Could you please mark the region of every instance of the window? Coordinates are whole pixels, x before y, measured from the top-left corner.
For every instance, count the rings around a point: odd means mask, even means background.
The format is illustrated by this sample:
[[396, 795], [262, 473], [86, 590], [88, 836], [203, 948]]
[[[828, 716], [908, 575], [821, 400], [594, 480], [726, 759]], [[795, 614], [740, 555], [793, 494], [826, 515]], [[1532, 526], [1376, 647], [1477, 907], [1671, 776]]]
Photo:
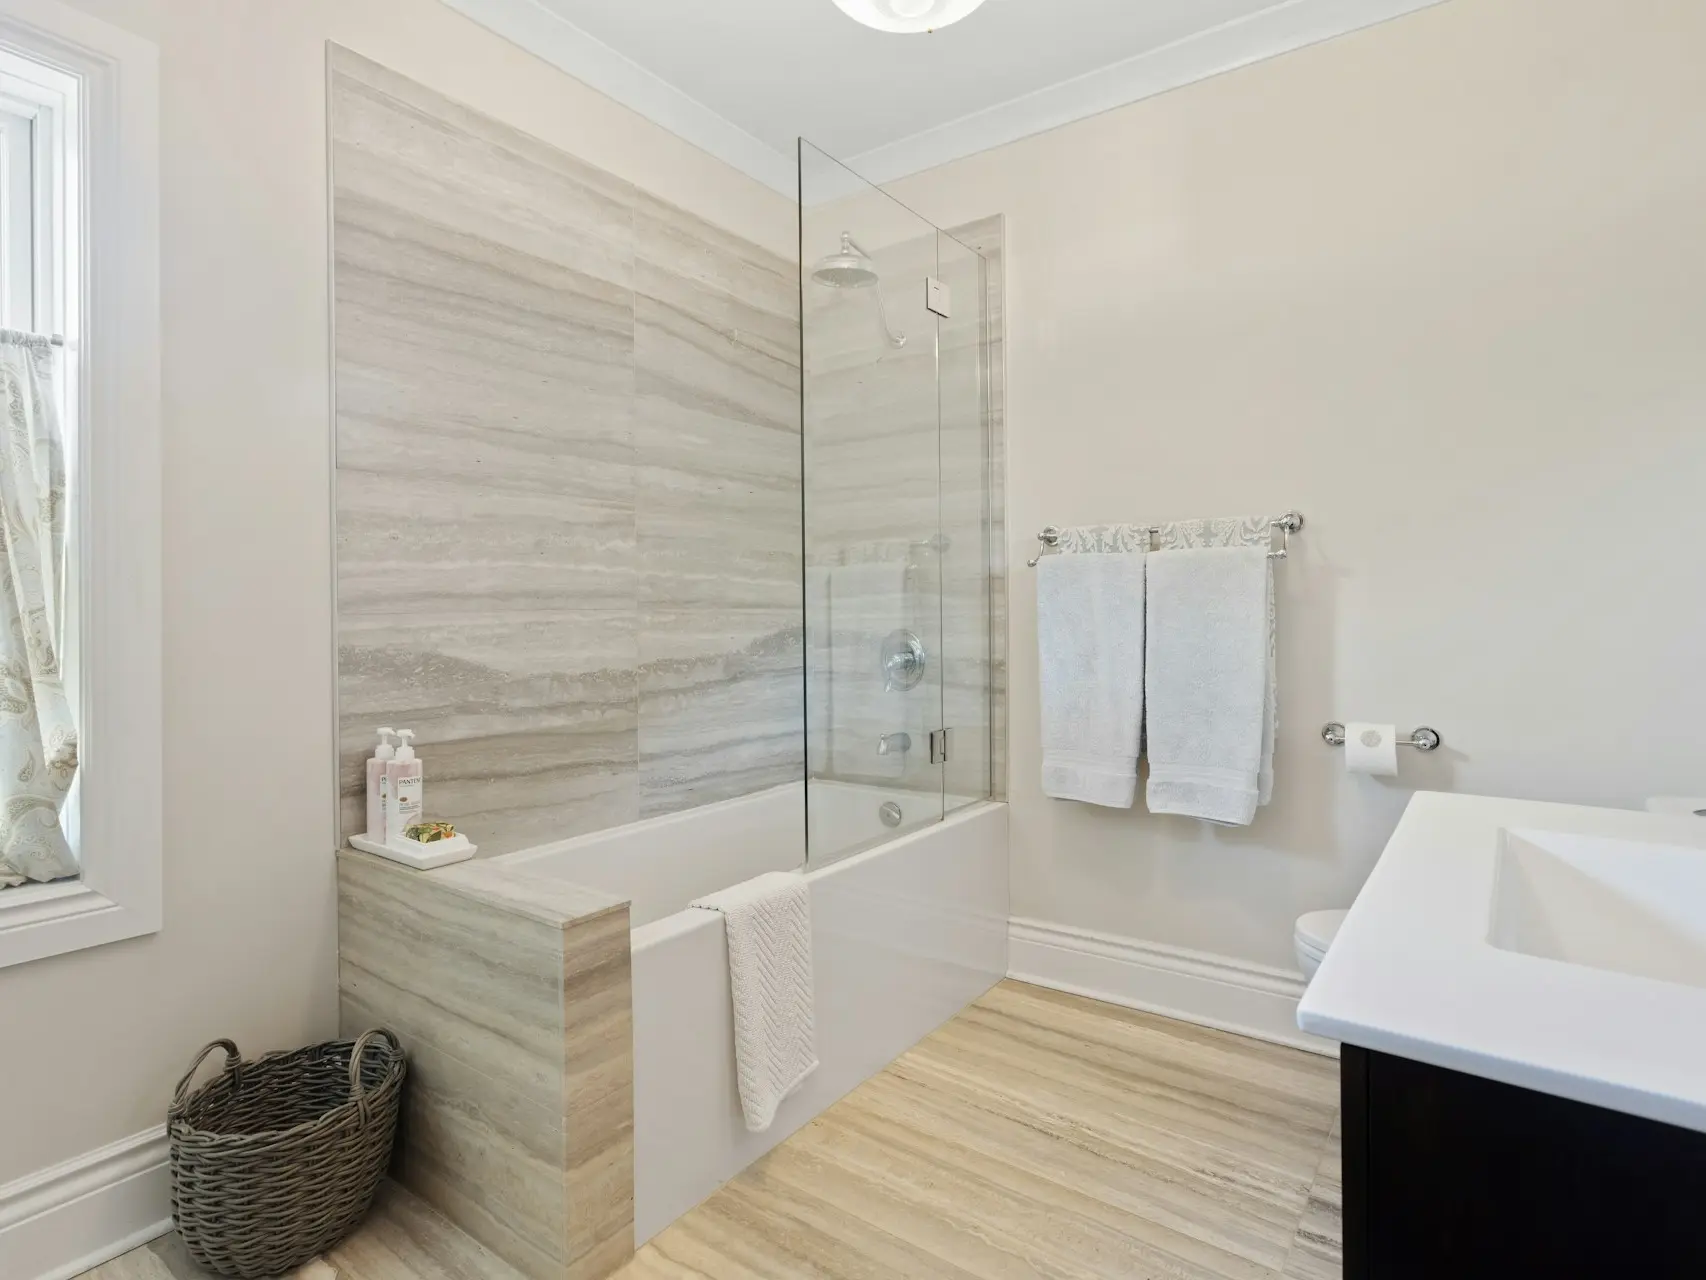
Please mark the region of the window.
[[11, 541], [0, 563], [0, 967], [135, 936], [159, 929], [161, 840], [159, 527], [158, 55], [154, 45], [58, 0], [0, 0], [0, 434], [0, 517]]
[[77, 191], [80, 86], [77, 76], [0, 47], [0, 432], [0, 516], [11, 537], [10, 553], [0, 563], [0, 890], [73, 879], [78, 873], [78, 676], [76, 641], [77, 567], [75, 466], [77, 447], [74, 359], [79, 346], [74, 305], [83, 235]]
[[0, 328], [62, 335], [68, 323], [67, 301], [76, 295], [76, 251], [81, 242], [77, 190], [79, 121], [78, 78], [10, 50], [0, 49]]

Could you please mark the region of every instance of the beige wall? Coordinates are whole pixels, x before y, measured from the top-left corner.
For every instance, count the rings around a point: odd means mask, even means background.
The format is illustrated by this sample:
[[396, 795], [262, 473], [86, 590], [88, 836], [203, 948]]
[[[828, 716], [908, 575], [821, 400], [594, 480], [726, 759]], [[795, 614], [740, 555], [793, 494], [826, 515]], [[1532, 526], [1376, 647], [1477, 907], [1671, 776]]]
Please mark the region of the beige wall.
[[[1414, 786], [1626, 806], [1659, 792], [1706, 794], [1706, 679], [1706, 170], [1706, 8], [1692, 0], [1460, 0], [900, 182], [894, 193], [939, 224], [1007, 213], [1012, 555], [1014, 914], [1284, 966], [1298, 913], [1350, 902]], [[1281, 571], [1282, 718], [1276, 802], [1244, 833], [1045, 800], [1039, 793], [1034, 584], [1020, 557], [1041, 525], [1281, 512], [1292, 506], [1310, 522]], [[1352, 718], [1437, 726], [1448, 745], [1436, 758], [1406, 758], [1399, 782], [1348, 777], [1317, 735], [1323, 721]]]
[[247, 1052], [300, 1043], [336, 1031], [332, 694], [324, 42], [330, 38], [791, 257], [795, 213], [787, 201], [428, 0], [82, 0], [82, 7], [162, 45], [165, 526], [165, 928], [159, 936], [0, 971], [0, 1035], [14, 1102], [0, 1118], [0, 1183], [157, 1124], [173, 1081], [194, 1050], [213, 1035], [233, 1035]]

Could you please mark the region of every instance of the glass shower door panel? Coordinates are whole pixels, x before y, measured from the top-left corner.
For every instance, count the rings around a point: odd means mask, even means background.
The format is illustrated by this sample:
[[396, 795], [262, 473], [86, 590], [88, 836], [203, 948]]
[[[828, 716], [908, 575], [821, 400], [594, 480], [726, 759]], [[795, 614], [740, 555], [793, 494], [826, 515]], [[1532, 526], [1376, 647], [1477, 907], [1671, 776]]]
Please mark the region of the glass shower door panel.
[[931, 733], [941, 727], [944, 665], [941, 604], [939, 416], [935, 317], [926, 309], [924, 285], [937, 263], [936, 229], [819, 151], [801, 143], [802, 375], [807, 631], [808, 865], [821, 866], [942, 818], [943, 767], [932, 760]]
[[943, 723], [949, 728], [951, 749], [944, 773], [945, 813], [992, 795], [990, 689], [990, 544], [986, 274], [983, 257], [945, 232], [937, 234], [938, 278], [945, 287], [946, 315], [938, 318], [938, 358], [943, 688]]

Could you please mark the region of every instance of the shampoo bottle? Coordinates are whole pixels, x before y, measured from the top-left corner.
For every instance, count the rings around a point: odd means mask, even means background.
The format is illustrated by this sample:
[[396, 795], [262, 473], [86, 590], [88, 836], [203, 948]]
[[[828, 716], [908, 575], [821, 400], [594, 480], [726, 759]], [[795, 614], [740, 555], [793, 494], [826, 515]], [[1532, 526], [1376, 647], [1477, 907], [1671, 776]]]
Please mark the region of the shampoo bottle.
[[396, 750], [390, 740], [395, 734], [394, 730], [383, 727], [378, 729], [379, 744], [374, 756], [366, 762], [366, 835], [368, 839], [382, 843], [386, 840], [385, 817], [386, 810], [385, 801], [387, 792], [386, 768], [388, 763], [395, 758]]
[[413, 731], [405, 729], [396, 733], [402, 744], [385, 767], [387, 790], [385, 813], [385, 838], [387, 843], [400, 844], [408, 828], [420, 823], [422, 814], [423, 768], [412, 747]]

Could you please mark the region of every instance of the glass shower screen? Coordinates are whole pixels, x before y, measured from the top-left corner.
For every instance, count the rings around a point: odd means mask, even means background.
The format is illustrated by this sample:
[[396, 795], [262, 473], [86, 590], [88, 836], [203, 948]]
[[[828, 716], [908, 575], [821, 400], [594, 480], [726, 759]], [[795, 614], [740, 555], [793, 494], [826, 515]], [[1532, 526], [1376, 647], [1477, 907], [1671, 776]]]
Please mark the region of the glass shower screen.
[[800, 224], [806, 676], [808, 866], [820, 866], [942, 819], [946, 812], [990, 795], [988, 338], [984, 263], [979, 255], [803, 140], [800, 145]]

